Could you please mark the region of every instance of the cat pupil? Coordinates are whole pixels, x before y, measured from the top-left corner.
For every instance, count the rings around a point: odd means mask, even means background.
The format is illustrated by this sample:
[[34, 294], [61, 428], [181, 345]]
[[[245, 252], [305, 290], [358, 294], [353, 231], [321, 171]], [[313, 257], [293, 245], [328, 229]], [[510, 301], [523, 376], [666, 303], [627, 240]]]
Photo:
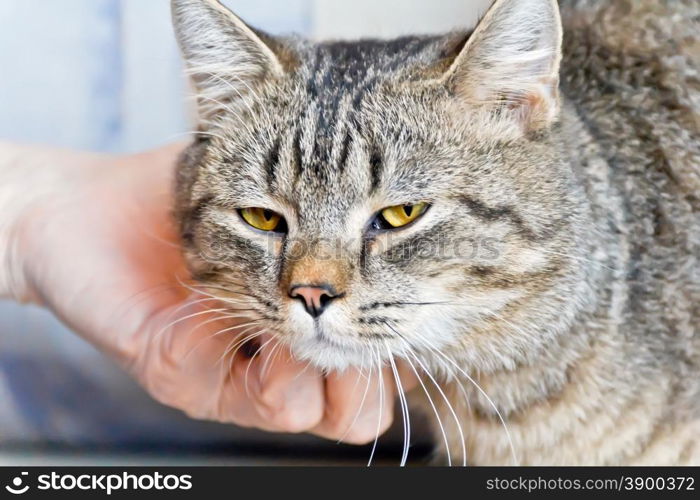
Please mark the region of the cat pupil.
[[411, 205], [407, 205], [403, 207], [404, 209], [404, 211], [407, 217], [411, 217], [414, 208], [415, 207]]
[[270, 221], [272, 219], [273, 215], [271, 211], [267, 209], [266, 208], [263, 212], [263, 215], [266, 221]]

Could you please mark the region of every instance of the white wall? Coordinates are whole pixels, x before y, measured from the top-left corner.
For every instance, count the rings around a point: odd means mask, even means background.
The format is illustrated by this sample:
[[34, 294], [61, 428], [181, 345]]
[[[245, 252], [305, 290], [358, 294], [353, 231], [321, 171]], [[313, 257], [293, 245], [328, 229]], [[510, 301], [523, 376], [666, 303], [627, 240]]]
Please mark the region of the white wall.
[[323, 39], [330, 38], [393, 37], [414, 33], [425, 34], [441, 33], [457, 28], [471, 28], [480, 16], [490, 6], [492, 0], [363, 0], [341, 1], [313, 0], [313, 19], [312, 36]]
[[[10, 139], [108, 151], [136, 151], [173, 139], [190, 127], [185, 109], [186, 87], [182, 82], [180, 64], [170, 25], [169, 0], [1, 0], [0, 8], [0, 137]], [[387, 37], [410, 33], [431, 33], [471, 26], [492, 0], [223, 0], [250, 24], [274, 33], [298, 33], [315, 38]]]

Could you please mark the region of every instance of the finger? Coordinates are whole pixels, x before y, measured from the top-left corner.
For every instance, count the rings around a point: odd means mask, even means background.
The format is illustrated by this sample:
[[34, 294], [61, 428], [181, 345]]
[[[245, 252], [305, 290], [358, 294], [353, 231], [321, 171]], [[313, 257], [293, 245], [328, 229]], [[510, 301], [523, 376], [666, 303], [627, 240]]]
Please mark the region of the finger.
[[235, 325], [218, 320], [217, 313], [209, 314], [203, 304], [193, 299], [168, 312], [163, 318], [154, 317], [155, 323], [145, 341], [145, 346], [142, 350], [144, 358], [131, 365], [133, 371], [152, 396], [162, 403], [179, 409], [192, 418], [234, 424], [250, 428], [262, 420], [246, 394], [243, 385], [238, 383], [238, 378], [233, 376], [234, 369], [241, 369], [231, 350], [236, 347]]
[[385, 369], [381, 376], [375, 371], [370, 374], [366, 371], [362, 375], [357, 369], [351, 369], [341, 374], [330, 374], [326, 380], [326, 406], [323, 420], [312, 432], [317, 435], [330, 439], [339, 440], [351, 444], [367, 444], [388, 430], [393, 420], [393, 402], [395, 394], [395, 388], [390, 374]]
[[419, 383], [416, 372], [411, 367], [406, 361], [397, 360], [397, 367], [402, 387], [404, 392], [408, 392], [417, 387]]
[[277, 343], [268, 336], [262, 336], [260, 349], [252, 359], [238, 364], [233, 373], [239, 387], [243, 387], [261, 421], [253, 423], [256, 427], [274, 431], [296, 433], [308, 431], [318, 425], [323, 416], [324, 396], [323, 377], [318, 371], [304, 363], [296, 362], [287, 348]]
[[261, 426], [264, 421], [246, 393], [243, 380], [246, 364], [241, 356], [235, 356], [238, 340], [244, 336], [246, 322], [242, 318], [241, 329], [234, 323], [220, 320], [221, 310], [209, 301], [214, 299], [190, 296], [186, 301], [179, 303], [153, 317], [144, 337], [140, 339], [143, 345], [138, 351], [141, 355], [137, 363], [131, 363], [131, 370], [139, 379], [153, 397], [162, 403], [179, 409], [192, 418], [235, 424], [244, 427]]

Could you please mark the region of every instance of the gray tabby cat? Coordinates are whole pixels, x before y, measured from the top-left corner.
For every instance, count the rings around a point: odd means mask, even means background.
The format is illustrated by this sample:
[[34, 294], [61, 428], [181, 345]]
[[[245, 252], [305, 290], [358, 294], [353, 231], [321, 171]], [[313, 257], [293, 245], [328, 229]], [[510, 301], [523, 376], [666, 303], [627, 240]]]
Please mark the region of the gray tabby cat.
[[254, 30], [214, 0], [172, 0], [177, 34], [200, 98], [201, 133], [181, 161], [177, 186], [177, 214], [193, 276], [235, 307], [247, 310], [300, 358], [330, 370], [355, 365], [369, 370], [398, 359], [424, 373], [427, 413], [436, 413], [436, 441], [442, 457], [454, 464], [700, 464], [700, 5], [696, 0], [562, 1], [562, 12], [554, 0], [497, 0], [473, 32], [383, 41], [312, 43], [294, 38], [275, 38]]

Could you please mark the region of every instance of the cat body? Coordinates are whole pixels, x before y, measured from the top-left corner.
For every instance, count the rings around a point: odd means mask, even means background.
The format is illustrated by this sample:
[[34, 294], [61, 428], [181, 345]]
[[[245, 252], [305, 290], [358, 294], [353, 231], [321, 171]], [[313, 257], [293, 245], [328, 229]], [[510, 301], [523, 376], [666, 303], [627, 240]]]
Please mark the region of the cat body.
[[173, 0], [175, 26], [200, 98], [201, 138], [186, 152], [179, 169], [176, 209], [194, 278], [237, 299], [299, 357], [325, 369], [368, 368], [400, 359], [425, 374], [414, 398], [435, 421], [435, 438], [441, 458], [450, 463], [545, 465], [700, 464], [700, 99], [698, 89], [700, 5], [691, 1], [563, 1], [561, 9], [551, 0], [497, 0], [473, 33], [382, 41], [308, 43], [298, 39], [279, 39], [254, 31], [213, 0]]
[[[519, 463], [580, 465], [621, 464], [663, 465], [700, 463], [700, 263], [700, 110], [696, 85], [700, 58], [697, 3], [644, 1], [565, 6], [564, 53], [562, 67], [563, 110], [558, 140], [586, 191], [594, 228], [588, 234], [585, 256], [606, 255], [605, 266], [590, 283], [595, 292], [594, 306], [574, 320], [571, 330], [531, 361], [511, 371], [484, 374], [477, 380], [506, 420]], [[512, 463], [512, 448], [492, 405], [478, 392], [466, 386], [471, 395], [471, 408], [462, 403], [459, 418], [467, 436], [469, 463], [498, 464]], [[460, 402], [458, 384], [450, 385], [450, 399]], [[680, 16], [695, 22], [671, 23]], [[449, 436], [459, 435], [453, 426]]]

